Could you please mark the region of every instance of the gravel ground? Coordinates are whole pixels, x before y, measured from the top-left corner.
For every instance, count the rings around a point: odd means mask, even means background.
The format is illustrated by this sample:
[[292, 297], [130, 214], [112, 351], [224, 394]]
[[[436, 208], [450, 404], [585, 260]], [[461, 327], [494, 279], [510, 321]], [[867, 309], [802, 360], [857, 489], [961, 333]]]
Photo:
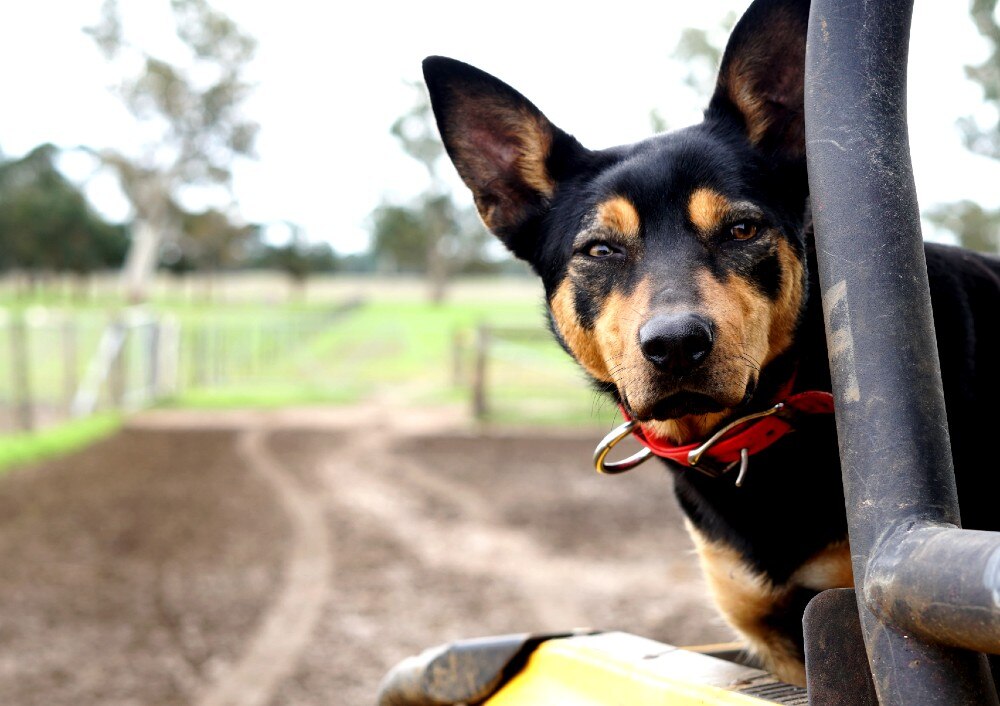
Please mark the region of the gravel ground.
[[561, 434], [474, 433], [442, 413], [388, 415], [376, 406], [350, 409], [259, 413], [159, 413], [143, 416], [118, 435], [70, 458], [10, 473], [0, 484], [0, 703], [25, 706], [62, 704], [335, 705], [371, 704], [379, 678], [399, 659], [433, 645], [462, 637], [582, 627], [626, 630], [676, 644], [717, 641], [731, 638], [709, 606], [664, 472], [652, 465], [620, 477], [599, 477], [588, 468], [596, 432]]

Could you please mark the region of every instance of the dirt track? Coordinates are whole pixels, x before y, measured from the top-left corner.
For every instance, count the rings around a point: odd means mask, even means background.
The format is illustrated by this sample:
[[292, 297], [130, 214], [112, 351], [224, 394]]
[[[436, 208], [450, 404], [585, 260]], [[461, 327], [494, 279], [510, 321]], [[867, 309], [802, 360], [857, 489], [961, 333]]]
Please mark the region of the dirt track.
[[222, 414], [159, 413], [138, 419], [123, 433], [73, 457], [11, 474], [0, 483], [0, 703], [25, 706], [66, 704], [335, 705], [371, 704], [379, 677], [399, 659], [435, 644], [462, 637], [587, 626], [624, 629], [679, 644], [729, 638], [708, 606], [665, 476], [652, 467], [617, 478], [600, 477], [587, 469], [594, 433], [548, 438], [470, 434], [445, 413], [392, 416], [370, 407], [340, 410]]

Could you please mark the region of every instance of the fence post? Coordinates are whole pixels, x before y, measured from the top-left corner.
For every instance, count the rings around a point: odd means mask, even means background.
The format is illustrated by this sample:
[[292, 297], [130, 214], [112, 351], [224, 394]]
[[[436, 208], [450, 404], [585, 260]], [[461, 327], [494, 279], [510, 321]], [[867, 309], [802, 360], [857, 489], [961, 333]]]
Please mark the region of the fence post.
[[193, 381], [195, 387], [204, 387], [208, 381], [208, 338], [207, 325], [204, 321], [191, 324], [191, 359], [193, 370]]
[[175, 394], [180, 391], [182, 382], [181, 374], [182, 368], [181, 360], [182, 356], [181, 329], [177, 320], [170, 315], [163, 315], [159, 320], [160, 333], [159, 338], [159, 350], [158, 359], [160, 363], [159, 370], [160, 374], [155, 392], [157, 398], [167, 394]]
[[144, 402], [148, 403], [156, 400], [159, 392], [162, 371], [161, 370], [160, 345], [161, 329], [160, 320], [151, 316], [148, 322], [147, 345], [147, 382]]
[[27, 347], [27, 334], [23, 312], [11, 310], [9, 330], [10, 337], [12, 401], [16, 428], [23, 431], [31, 431], [34, 426], [34, 417], [31, 393], [29, 361]]
[[486, 384], [488, 355], [491, 335], [488, 325], [480, 324], [477, 329], [475, 345], [475, 363], [473, 379], [473, 416], [478, 420], [484, 419], [487, 413]]
[[61, 330], [63, 361], [63, 392], [65, 400], [66, 413], [71, 415], [73, 402], [79, 384], [78, 373], [78, 358], [77, 343], [78, 339], [76, 321], [68, 310], [63, 316]]
[[119, 329], [121, 333], [121, 342], [111, 361], [109, 370], [108, 383], [111, 403], [115, 409], [120, 410], [125, 409], [127, 384], [127, 352], [130, 330], [124, 316], [120, 313], [112, 322], [110, 327]]
[[452, 342], [452, 382], [453, 386], [457, 387], [461, 385], [464, 379], [464, 357], [466, 345], [465, 334], [463, 330], [457, 328], [453, 331]]

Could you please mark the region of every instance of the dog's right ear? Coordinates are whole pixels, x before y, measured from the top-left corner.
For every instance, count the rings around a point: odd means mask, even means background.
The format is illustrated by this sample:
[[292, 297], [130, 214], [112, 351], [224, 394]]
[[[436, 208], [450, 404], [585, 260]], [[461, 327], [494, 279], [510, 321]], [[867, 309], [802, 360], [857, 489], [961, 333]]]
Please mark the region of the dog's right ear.
[[586, 152], [575, 139], [558, 129], [529, 101], [511, 87], [479, 69], [452, 59], [434, 56], [423, 60], [423, 72], [440, 133], [447, 151], [463, 180], [470, 188], [483, 223], [519, 257], [530, 260], [536, 249], [529, 226], [545, 213], [556, 190], [559, 179], [575, 158]]
[[804, 93], [805, 50], [810, 6], [810, 0], [754, 0], [735, 27], [731, 35], [721, 63], [716, 91], [709, 108], [710, 112], [739, 116], [750, 144], [771, 155], [799, 160], [805, 156]]

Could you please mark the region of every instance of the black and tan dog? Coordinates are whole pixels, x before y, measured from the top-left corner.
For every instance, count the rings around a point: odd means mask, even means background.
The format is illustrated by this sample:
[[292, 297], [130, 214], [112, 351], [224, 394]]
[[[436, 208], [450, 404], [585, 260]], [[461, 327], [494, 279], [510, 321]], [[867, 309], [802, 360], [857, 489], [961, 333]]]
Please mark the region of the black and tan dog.
[[[725, 52], [714, 95], [701, 124], [630, 145], [593, 152], [550, 123], [532, 103], [498, 79], [462, 63], [437, 56], [425, 60], [424, 71], [441, 135], [488, 228], [542, 277], [555, 336], [603, 390], [611, 394], [647, 437], [678, 445], [701, 441], [730, 420], [768, 408], [803, 391], [831, 390], [814, 260], [804, 152], [803, 81], [808, 0], [756, 0], [736, 26]], [[734, 471], [714, 478], [670, 461], [677, 493], [718, 608], [773, 671], [789, 682], [803, 683], [801, 614], [806, 603], [819, 590], [853, 585], [834, 423], [830, 414], [801, 414], [791, 433], [755, 452], [743, 485], [733, 484]], [[975, 472], [993, 437], [990, 415], [1000, 399], [1000, 262], [954, 248], [926, 247], [938, 339], [965, 527], [1000, 529], [992, 504], [1000, 485], [992, 472]]]

